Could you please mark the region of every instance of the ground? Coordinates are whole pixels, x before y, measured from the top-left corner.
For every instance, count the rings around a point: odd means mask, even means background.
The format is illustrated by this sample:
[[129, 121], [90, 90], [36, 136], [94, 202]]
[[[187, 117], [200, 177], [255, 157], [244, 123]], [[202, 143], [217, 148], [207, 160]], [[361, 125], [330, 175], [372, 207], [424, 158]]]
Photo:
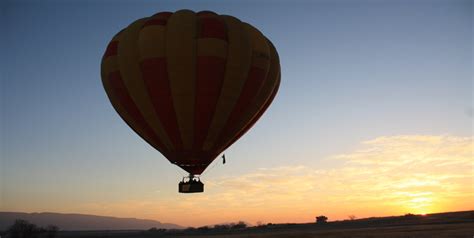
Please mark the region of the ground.
[[222, 238], [226, 237], [235, 238], [245, 237], [252, 238], [265, 238], [269, 237], [280, 238], [364, 238], [474, 238], [474, 210], [469, 211], [453, 212], [424, 215], [407, 214], [403, 216], [377, 217], [321, 223], [289, 224], [269, 224], [256, 227], [245, 227], [244, 222], [242, 226], [229, 226], [223, 225], [216, 227], [210, 227], [190, 228], [183, 230], [171, 230], [161, 229], [118, 231], [59, 231], [57, 238], [96, 238], [100, 237], [119, 238], [123, 238], [186, 237], [203, 237]]

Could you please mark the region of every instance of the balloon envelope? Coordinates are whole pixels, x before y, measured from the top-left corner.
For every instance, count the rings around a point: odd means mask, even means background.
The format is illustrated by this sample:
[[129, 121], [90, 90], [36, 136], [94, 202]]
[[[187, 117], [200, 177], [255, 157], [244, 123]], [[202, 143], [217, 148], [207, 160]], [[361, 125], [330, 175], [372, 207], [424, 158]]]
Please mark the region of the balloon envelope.
[[188, 10], [181, 10], [174, 13], [162, 12], [149, 17], [137, 20], [121, 31], [111, 40], [103, 56], [101, 70], [102, 81], [106, 92], [113, 106], [125, 122], [139, 135], [152, 146], [162, 153], [168, 160], [192, 174], [201, 174], [210, 163], [223, 151], [250, 129], [268, 107], [277, 93], [280, 82], [280, 68], [278, 54], [270, 41], [254, 27], [235, 18], [206, 11], [196, 13]]

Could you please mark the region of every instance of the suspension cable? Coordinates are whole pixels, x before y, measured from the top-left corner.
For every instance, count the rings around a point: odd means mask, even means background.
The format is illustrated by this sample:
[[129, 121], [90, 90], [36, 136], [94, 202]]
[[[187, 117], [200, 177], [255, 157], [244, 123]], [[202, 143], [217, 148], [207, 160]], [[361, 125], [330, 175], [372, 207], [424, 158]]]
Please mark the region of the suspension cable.
[[213, 160], [215, 161], [211, 162], [215, 164], [210, 168], [204, 171], [205, 172], [200, 175], [203, 176], [206, 174], [207, 174], [212, 170], [219, 164], [221, 163], [217, 162], [216, 161], [218, 160]]

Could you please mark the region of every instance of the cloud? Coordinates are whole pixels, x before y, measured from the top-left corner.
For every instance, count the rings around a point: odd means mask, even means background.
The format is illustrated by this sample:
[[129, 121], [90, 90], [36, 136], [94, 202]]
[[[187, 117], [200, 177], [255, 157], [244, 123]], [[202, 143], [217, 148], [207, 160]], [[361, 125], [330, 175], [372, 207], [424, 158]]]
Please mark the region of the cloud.
[[206, 181], [206, 192], [196, 196], [182, 196], [177, 201], [176, 196], [164, 196], [152, 201], [130, 201], [108, 205], [107, 210], [126, 211], [133, 214], [146, 210], [149, 217], [181, 224], [200, 225], [220, 223], [226, 221], [236, 221], [241, 219], [251, 222], [261, 221], [268, 222], [311, 222], [316, 215], [324, 214], [333, 219], [345, 219], [351, 213], [359, 217], [403, 214], [408, 212], [421, 213], [474, 209], [468, 202], [474, 200], [473, 146], [473, 137], [434, 136], [418, 135], [404, 135], [402, 136], [380, 137], [362, 143], [357, 150], [333, 156], [326, 159], [343, 161], [341, 166], [329, 169], [318, 169], [302, 165], [256, 169], [254, 172], [233, 177], [222, 177]]
[[[471, 137], [406, 135], [402, 136], [380, 137], [362, 143], [360, 148], [355, 151], [334, 156], [328, 159], [341, 160], [345, 163], [341, 167], [321, 170], [303, 166], [295, 166], [259, 169], [254, 173], [246, 174], [238, 177], [222, 178], [212, 183], [212, 190], [225, 189], [225, 196], [211, 199], [218, 199], [237, 208], [250, 206], [265, 211], [272, 210], [285, 212], [284, 207], [288, 207], [296, 211], [310, 209], [312, 213], [323, 210], [330, 212], [340, 206], [351, 206], [355, 204], [367, 211], [374, 209], [374, 213], [382, 207], [387, 208], [391, 211], [406, 212], [432, 212], [444, 209], [445, 205], [456, 199], [472, 199], [474, 192], [472, 188], [473, 174], [473, 142]], [[222, 194], [218, 192], [215, 196]]]

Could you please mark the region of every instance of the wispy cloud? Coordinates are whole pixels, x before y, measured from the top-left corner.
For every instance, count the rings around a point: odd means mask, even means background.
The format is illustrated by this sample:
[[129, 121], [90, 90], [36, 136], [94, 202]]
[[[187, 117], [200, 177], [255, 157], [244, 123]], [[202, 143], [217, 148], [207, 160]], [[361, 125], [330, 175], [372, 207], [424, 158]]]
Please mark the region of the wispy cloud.
[[148, 216], [182, 224], [199, 225], [217, 223], [241, 219], [253, 222], [259, 221], [272, 222], [310, 222], [317, 214], [324, 214], [334, 219], [344, 219], [350, 214], [362, 216], [401, 214], [406, 212], [421, 213], [453, 210], [474, 209], [468, 202], [474, 200], [473, 146], [473, 137], [405, 135], [403, 136], [381, 137], [361, 143], [361, 147], [354, 151], [333, 156], [327, 159], [343, 161], [342, 166], [329, 169], [318, 169], [302, 165], [255, 169], [254, 172], [233, 177], [222, 177], [206, 182], [206, 191], [203, 195], [188, 197], [163, 197], [153, 201], [130, 201], [114, 204], [109, 204], [107, 210], [126, 211], [132, 214], [148, 211]]

